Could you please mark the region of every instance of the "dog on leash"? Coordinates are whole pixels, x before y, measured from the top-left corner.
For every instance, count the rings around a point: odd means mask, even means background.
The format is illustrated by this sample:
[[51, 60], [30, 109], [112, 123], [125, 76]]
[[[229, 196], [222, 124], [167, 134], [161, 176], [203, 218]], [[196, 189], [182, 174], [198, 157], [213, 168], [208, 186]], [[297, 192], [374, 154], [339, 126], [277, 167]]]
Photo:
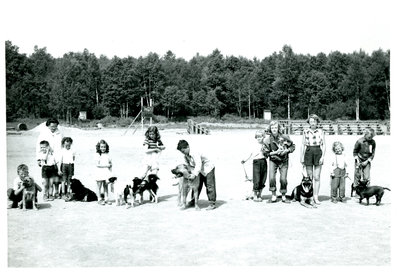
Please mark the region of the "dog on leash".
[[131, 181], [133, 182], [132, 186], [128, 185], [125, 187], [123, 195], [124, 195], [124, 200], [128, 207], [127, 197], [130, 196], [132, 201], [132, 205], [134, 204], [136, 199], [136, 195], [139, 194], [140, 198], [139, 200], [139, 204], [143, 204], [143, 195], [145, 191], [149, 192], [150, 200], [152, 202], [158, 203], [158, 198], [157, 193], [159, 186], [158, 188], [157, 182], [160, 178], [155, 174], [149, 174], [146, 179], [141, 179], [137, 177], [136, 177]]
[[377, 186], [368, 186], [369, 181], [365, 181], [361, 180], [355, 189], [357, 194], [360, 196], [359, 199], [359, 203], [361, 204], [363, 199], [365, 198], [367, 202], [367, 205], [369, 205], [369, 198], [375, 195], [376, 201], [375, 205], [378, 206], [381, 204], [381, 200], [383, 195], [384, 195], [384, 190], [386, 190], [390, 191], [390, 189], [385, 187]]
[[[126, 186], [123, 191], [123, 199], [127, 208], [129, 208], [128, 196], [130, 196], [132, 202], [132, 206], [134, 206], [136, 198], [136, 194], [137, 194], [139, 190], [139, 187], [142, 183], [143, 181], [144, 180], [137, 177], [135, 177], [132, 181], [132, 185], [126, 185]], [[143, 202], [142, 196], [140, 202], [140, 203]], [[117, 204], [118, 206], [119, 202], [117, 199]], [[121, 203], [122, 205], [122, 200]]]
[[293, 189], [291, 196], [291, 199], [295, 201], [299, 201], [302, 206], [309, 208], [315, 208], [317, 207], [314, 201], [313, 196], [313, 184], [311, 178], [307, 176], [303, 176], [301, 183]]
[[98, 199], [97, 195], [91, 190], [85, 187], [80, 180], [74, 178], [70, 180], [71, 186], [71, 195], [69, 199], [65, 200], [66, 202], [73, 201], [81, 201], [86, 202], [97, 201]]
[[179, 183], [178, 200], [178, 206], [182, 207], [182, 209], [185, 209], [187, 205], [186, 202], [188, 193], [192, 190], [194, 197], [195, 208], [196, 210], [200, 210], [198, 203], [199, 194], [198, 191], [200, 180], [198, 176], [194, 179], [193, 180], [189, 179], [190, 174], [191, 174], [188, 166], [184, 164], [180, 164], [170, 171], [175, 175], [176, 178], [181, 178]]
[[42, 191], [41, 187], [36, 184], [30, 177], [26, 177], [22, 183], [24, 187], [22, 194], [22, 209], [25, 210], [27, 209], [27, 203], [31, 203], [34, 210], [38, 210], [37, 201], [37, 191]]

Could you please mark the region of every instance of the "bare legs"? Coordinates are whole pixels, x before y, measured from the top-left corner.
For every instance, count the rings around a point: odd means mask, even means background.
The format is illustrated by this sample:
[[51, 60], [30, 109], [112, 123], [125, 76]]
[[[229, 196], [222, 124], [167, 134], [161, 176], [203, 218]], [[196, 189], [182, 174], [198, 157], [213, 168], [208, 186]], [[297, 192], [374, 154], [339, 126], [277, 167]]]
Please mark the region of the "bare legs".
[[313, 192], [314, 190], [314, 200], [316, 204], [320, 204], [318, 197], [320, 188], [320, 177], [322, 166], [323, 165], [319, 165], [317, 166], [306, 166], [307, 175], [312, 179], [314, 179]]

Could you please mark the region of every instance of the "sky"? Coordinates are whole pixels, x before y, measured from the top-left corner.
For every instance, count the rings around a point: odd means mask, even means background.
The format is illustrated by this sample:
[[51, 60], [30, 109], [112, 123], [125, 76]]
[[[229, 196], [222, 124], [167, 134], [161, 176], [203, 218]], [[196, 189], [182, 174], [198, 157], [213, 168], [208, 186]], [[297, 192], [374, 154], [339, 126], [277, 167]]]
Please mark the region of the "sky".
[[151, 51], [163, 56], [169, 49], [178, 57], [189, 60], [198, 53], [203, 56], [211, 54], [214, 49], [219, 49], [224, 56], [230, 55], [261, 59], [281, 50], [285, 44], [290, 45], [295, 53], [299, 53], [315, 55], [321, 52], [328, 54], [336, 50], [346, 53], [363, 50], [369, 53], [379, 49], [388, 50], [392, 45], [392, 20], [397, 17], [394, 0], [367, 0], [363, 1], [341, 0], [276, 1], [238, 0], [227, 1], [223, 0], [203, 0], [199, 1], [167, 0], [126, 1], [122, 0], [105, 1], [75, 0], [62, 1], [38, 0], [2, 0], [4, 38], [19, 47], [19, 53], [33, 54], [35, 44], [40, 48], [46, 47], [48, 52], [54, 57], [60, 57], [69, 52], [82, 52], [85, 48], [98, 57], [102, 54], [108, 57], [146, 56]]

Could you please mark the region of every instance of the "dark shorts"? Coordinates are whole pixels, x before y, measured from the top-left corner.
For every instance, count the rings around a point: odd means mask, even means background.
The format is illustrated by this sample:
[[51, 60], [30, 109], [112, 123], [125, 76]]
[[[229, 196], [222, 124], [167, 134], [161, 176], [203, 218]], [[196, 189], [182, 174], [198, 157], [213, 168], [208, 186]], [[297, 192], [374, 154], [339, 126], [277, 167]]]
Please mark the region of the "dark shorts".
[[74, 164], [61, 164], [61, 170], [63, 174], [63, 178], [65, 179], [66, 178], [70, 178], [74, 176]]
[[42, 169], [42, 178], [50, 178], [56, 176], [58, 176], [58, 169], [56, 165], [52, 165], [50, 166], [43, 166]]
[[306, 146], [306, 148], [304, 158], [304, 165], [307, 166], [320, 166], [319, 161], [322, 155], [322, 151], [320, 147], [321, 146]]

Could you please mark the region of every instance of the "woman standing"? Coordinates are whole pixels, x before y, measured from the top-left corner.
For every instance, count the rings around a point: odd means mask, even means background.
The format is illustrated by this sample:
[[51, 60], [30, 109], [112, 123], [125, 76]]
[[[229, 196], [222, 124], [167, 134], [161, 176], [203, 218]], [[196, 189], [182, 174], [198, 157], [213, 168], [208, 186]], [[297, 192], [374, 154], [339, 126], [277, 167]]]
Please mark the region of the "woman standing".
[[302, 165], [305, 166], [307, 174], [311, 179], [314, 179], [314, 200], [316, 204], [320, 204], [318, 197], [320, 186], [320, 176], [325, 154], [326, 147], [324, 131], [318, 127], [319, 122], [320, 124], [320, 119], [317, 115], [313, 114], [309, 116], [307, 121], [310, 126], [310, 128], [305, 129], [303, 133], [303, 139], [301, 147], [301, 156], [300, 160]]

